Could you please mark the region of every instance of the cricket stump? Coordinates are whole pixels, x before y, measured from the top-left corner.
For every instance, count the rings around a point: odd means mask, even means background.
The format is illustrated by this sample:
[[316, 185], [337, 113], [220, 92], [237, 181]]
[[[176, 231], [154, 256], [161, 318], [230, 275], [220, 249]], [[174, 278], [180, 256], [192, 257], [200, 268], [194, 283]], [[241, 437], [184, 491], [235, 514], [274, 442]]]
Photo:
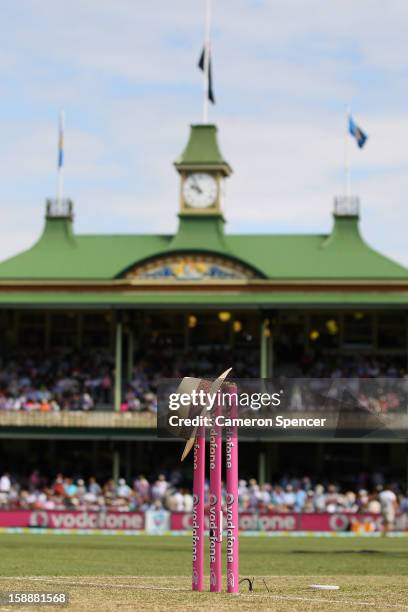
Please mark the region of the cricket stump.
[[204, 539], [205, 535], [204, 516], [204, 492], [205, 470], [205, 432], [201, 427], [197, 433], [194, 445], [193, 468], [193, 540], [192, 560], [193, 562], [192, 573], [192, 590], [197, 591], [203, 591], [204, 585]]
[[[227, 592], [237, 594], [239, 591], [239, 543], [238, 526], [239, 522], [238, 505], [238, 430], [236, 426], [227, 427], [226, 436], [226, 500], [227, 544]], [[236, 386], [232, 385], [230, 417], [233, 419], [237, 417], [237, 403]]]
[[[209, 531], [210, 563], [210, 592], [222, 592], [222, 494], [222, 436], [221, 427], [214, 423], [210, 430], [210, 450], [209, 455], [210, 487], [209, 510]], [[215, 412], [215, 416], [220, 415], [220, 409], [218, 405]]]

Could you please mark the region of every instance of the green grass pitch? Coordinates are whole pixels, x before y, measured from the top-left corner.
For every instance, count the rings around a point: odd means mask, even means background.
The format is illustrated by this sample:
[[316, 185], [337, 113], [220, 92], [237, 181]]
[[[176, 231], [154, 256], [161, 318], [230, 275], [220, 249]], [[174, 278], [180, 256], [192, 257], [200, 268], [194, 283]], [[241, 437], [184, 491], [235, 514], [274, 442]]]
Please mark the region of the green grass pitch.
[[[372, 605], [380, 609], [408, 609], [408, 538], [333, 537], [321, 538], [297, 537], [282, 537], [262, 538], [240, 537], [240, 576], [255, 577], [254, 592], [248, 593], [247, 586], [242, 584], [242, 593], [237, 597], [207, 593], [190, 593], [191, 538], [184, 536], [134, 536], [11, 534], [1, 534], [0, 539], [0, 590], [51, 591], [64, 590], [70, 592], [71, 604], [75, 609], [160, 609], [219, 608], [295, 610], [358, 609]], [[313, 583], [338, 584], [341, 590], [328, 592], [312, 591], [308, 585]]]

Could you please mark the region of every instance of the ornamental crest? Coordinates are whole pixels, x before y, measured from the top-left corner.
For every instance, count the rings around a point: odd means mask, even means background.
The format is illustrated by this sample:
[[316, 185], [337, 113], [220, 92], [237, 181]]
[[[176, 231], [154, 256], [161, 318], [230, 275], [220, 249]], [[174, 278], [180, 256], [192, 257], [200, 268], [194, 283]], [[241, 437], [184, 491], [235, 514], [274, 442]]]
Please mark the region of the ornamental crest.
[[181, 254], [158, 257], [148, 262], [134, 267], [126, 273], [125, 278], [133, 280], [164, 280], [187, 281], [226, 280], [243, 280], [255, 278], [254, 272], [246, 266], [231, 260], [218, 256], [213, 256], [202, 254]]

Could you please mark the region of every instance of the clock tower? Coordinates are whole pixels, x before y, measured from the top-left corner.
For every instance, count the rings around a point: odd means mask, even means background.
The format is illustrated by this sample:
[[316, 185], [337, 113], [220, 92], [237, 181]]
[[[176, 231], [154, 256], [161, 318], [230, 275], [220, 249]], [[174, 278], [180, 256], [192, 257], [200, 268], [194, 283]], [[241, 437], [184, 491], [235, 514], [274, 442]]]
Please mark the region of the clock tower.
[[224, 189], [224, 179], [230, 175], [232, 171], [228, 163], [224, 160], [219, 148], [217, 140], [217, 129], [215, 125], [200, 124], [192, 125], [189, 140], [185, 149], [179, 159], [175, 162], [175, 166], [180, 175], [180, 217], [222, 217], [222, 204]]

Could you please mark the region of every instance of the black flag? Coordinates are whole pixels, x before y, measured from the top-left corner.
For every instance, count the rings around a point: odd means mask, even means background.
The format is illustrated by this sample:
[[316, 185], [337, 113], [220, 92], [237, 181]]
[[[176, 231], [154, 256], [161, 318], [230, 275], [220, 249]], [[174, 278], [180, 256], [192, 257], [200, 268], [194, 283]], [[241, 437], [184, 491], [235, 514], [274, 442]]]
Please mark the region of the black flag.
[[[211, 59], [210, 51], [208, 50], [209, 57], [208, 58], [208, 99], [215, 105], [215, 98], [213, 90], [212, 78]], [[198, 66], [204, 73], [205, 65], [205, 47], [203, 50], [199, 60]]]

